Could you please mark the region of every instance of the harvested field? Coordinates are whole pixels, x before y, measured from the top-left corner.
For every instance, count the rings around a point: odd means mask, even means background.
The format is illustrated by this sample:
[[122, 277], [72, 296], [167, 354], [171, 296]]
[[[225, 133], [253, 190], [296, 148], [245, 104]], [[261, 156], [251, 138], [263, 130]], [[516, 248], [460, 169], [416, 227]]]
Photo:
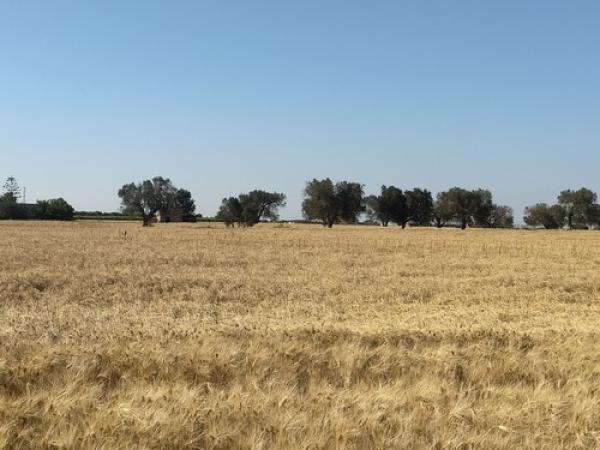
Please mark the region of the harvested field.
[[338, 226], [330, 230], [308, 225], [260, 225], [251, 229], [228, 229], [217, 224], [165, 224], [143, 229], [139, 223], [74, 222], [70, 223], [2, 222], [0, 226], [0, 445], [4, 449], [291, 449], [432, 449], [599, 448], [600, 440], [600, 231], [443, 230]]

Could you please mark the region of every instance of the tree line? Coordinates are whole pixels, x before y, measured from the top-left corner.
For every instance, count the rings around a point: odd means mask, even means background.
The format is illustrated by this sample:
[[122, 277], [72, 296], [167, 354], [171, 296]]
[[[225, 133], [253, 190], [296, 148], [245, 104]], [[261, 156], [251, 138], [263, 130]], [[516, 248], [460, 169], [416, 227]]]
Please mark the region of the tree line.
[[[368, 222], [376, 222], [384, 226], [394, 223], [404, 228], [409, 224], [413, 226], [459, 227], [510, 228], [514, 227], [514, 213], [511, 207], [495, 203], [491, 192], [486, 189], [469, 190], [459, 187], [453, 187], [437, 194], [435, 198], [429, 190], [421, 188], [403, 190], [395, 186], [382, 185], [379, 195], [365, 195], [363, 183], [344, 181], [333, 182], [330, 178], [309, 180], [303, 189], [302, 216], [308, 222], [319, 222], [330, 228], [339, 223], [357, 223], [363, 215]], [[123, 186], [119, 192], [122, 203], [122, 210], [140, 216], [144, 225], [150, 224], [158, 211], [167, 211], [159, 216], [162, 222], [165, 217], [194, 218], [195, 205], [188, 191], [174, 188], [170, 180], [158, 177], [137, 184], [133, 183]], [[575, 191], [565, 190], [558, 195], [558, 204], [550, 206], [542, 203], [526, 207], [524, 221], [529, 227], [558, 228], [594, 228], [600, 226], [600, 206], [597, 202], [597, 195], [586, 187]], [[250, 227], [262, 221], [276, 221], [279, 217], [279, 209], [286, 206], [286, 194], [254, 190], [223, 199], [215, 218], [229, 226], [243, 226]], [[183, 196], [187, 201], [181, 202]]]
[[[395, 223], [405, 228], [407, 224], [422, 226], [459, 226], [463, 228], [470, 226], [505, 228], [513, 226], [512, 209], [507, 206], [494, 204], [491, 191], [480, 189], [471, 191], [456, 187], [439, 194], [435, 201], [430, 191], [420, 188], [404, 191], [394, 186], [382, 186], [380, 195], [365, 196], [364, 184], [346, 181], [334, 182], [328, 178], [321, 180], [314, 179], [306, 183], [302, 205], [302, 214], [305, 221], [318, 222], [329, 228], [338, 223], [357, 223], [364, 214], [369, 222], [378, 222], [384, 226]], [[156, 177], [142, 182], [125, 184], [118, 192], [122, 203], [121, 208], [125, 213], [141, 218], [144, 226], [150, 225], [153, 221], [194, 221], [195, 205], [188, 190], [176, 188], [170, 180], [162, 177]], [[229, 226], [241, 226], [250, 227], [262, 221], [276, 221], [279, 217], [279, 210], [286, 205], [286, 195], [282, 193], [255, 190], [223, 199], [215, 218]]]
[[[333, 182], [330, 178], [310, 180], [305, 184], [301, 209], [303, 218], [309, 222], [319, 222], [330, 228], [339, 223], [358, 223], [363, 216], [367, 222], [378, 223], [385, 227], [394, 224], [402, 227], [413, 226], [459, 227], [510, 228], [514, 227], [514, 216], [512, 208], [494, 202], [492, 193], [486, 189], [468, 190], [457, 186], [438, 193], [435, 198], [429, 190], [421, 188], [403, 190], [395, 186], [382, 185], [378, 195], [365, 195], [363, 183], [344, 181]], [[195, 222], [199, 216], [191, 192], [175, 186], [169, 179], [158, 176], [141, 182], [124, 184], [118, 191], [123, 215], [141, 219], [145, 227], [154, 222]], [[587, 188], [562, 190], [555, 205], [540, 203], [525, 207], [523, 220], [527, 226], [551, 229], [570, 228], [600, 228], [600, 209], [596, 193]], [[258, 189], [223, 199], [214, 219], [228, 225], [250, 227], [262, 221], [275, 221], [279, 219], [279, 210], [286, 206], [286, 194]], [[74, 209], [63, 199], [38, 200], [35, 204], [18, 203], [22, 191], [14, 177], [9, 177], [3, 187], [3, 193], [0, 199], [0, 219], [74, 220]]]
[[429, 226], [434, 225], [440, 228], [447, 225], [458, 226], [464, 229], [470, 226], [497, 228], [510, 228], [514, 223], [512, 209], [507, 206], [494, 204], [491, 191], [481, 189], [471, 190], [455, 187], [438, 194], [435, 201], [430, 190], [419, 188], [404, 191], [394, 186], [382, 186], [380, 195], [364, 196], [364, 185], [354, 182], [341, 181], [335, 184], [328, 178], [323, 180], [314, 179], [306, 184], [302, 206], [303, 216], [308, 220], [322, 222], [324, 226], [331, 227], [337, 222], [356, 223], [362, 213], [366, 214], [367, 220], [377, 222], [384, 226], [394, 223], [404, 228], [408, 224], [420, 226]]
[[35, 204], [26, 204], [17, 202], [21, 197], [21, 190], [15, 178], [11, 175], [3, 186], [3, 192], [0, 198], [0, 220], [25, 220], [29, 219], [44, 220], [73, 220], [74, 216], [74, 208], [62, 198], [43, 200], [37, 200]]
[[[495, 203], [491, 192], [486, 189], [467, 190], [456, 186], [437, 194], [435, 198], [429, 190], [421, 188], [403, 190], [395, 186], [382, 186], [379, 195], [365, 195], [363, 183], [344, 181], [334, 182], [328, 178], [320, 180], [314, 179], [307, 182], [303, 191], [302, 216], [308, 222], [319, 222], [330, 228], [339, 223], [357, 223], [363, 215], [368, 222], [377, 222], [384, 226], [394, 223], [404, 228], [409, 224], [413, 226], [459, 227], [510, 228], [514, 227], [514, 215], [511, 207]], [[175, 188], [170, 180], [158, 177], [140, 183], [124, 185], [119, 192], [122, 203], [122, 210], [141, 218], [144, 225], [148, 225], [154, 220], [157, 212], [162, 211], [159, 220], [176, 216], [192, 219], [195, 206], [188, 191]], [[600, 210], [596, 194], [585, 187], [575, 191], [568, 190], [560, 192], [557, 205], [537, 204], [526, 208], [524, 222], [531, 227], [558, 228], [596, 227], [600, 225]], [[223, 199], [215, 218], [229, 226], [251, 226], [262, 221], [276, 221], [279, 217], [279, 210], [286, 205], [286, 197], [283, 193], [255, 190]], [[181, 196], [185, 193], [186, 203], [177, 198], [177, 193]]]

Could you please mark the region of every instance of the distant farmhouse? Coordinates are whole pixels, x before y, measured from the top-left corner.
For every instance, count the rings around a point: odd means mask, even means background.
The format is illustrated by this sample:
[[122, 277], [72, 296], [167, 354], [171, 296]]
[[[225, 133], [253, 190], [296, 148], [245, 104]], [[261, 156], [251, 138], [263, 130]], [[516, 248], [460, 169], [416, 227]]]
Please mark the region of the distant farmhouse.
[[155, 214], [155, 223], [159, 223], [182, 222], [191, 220], [185, 220], [182, 208], [172, 208], [168, 211], [157, 211]]

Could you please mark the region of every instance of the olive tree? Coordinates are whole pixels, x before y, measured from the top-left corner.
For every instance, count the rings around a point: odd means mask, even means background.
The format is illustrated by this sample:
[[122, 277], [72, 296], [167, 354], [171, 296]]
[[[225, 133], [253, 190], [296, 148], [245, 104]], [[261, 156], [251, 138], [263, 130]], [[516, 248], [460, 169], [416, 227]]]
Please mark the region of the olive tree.
[[525, 213], [523, 219], [526, 225], [533, 227], [537, 227], [541, 226], [547, 229], [558, 229], [564, 227], [566, 212], [564, 207], [558, 204], [550, 206], [544, 203], [540, 203], [525, 207]]
[[366, 198], [367, 215], [380, 222], [382, 226], [387, 227], [390, 222], [393, 222], [404, 227], [407, 223], [408, 217], [407, 201], [402, 191], [394, 186], [388, 186], [383, 185], [381, 188], [381, 194], [377, 196], [370, 196]]
[[177, 190], [170, 180], [159, 176], [149, 180], [145, 180], [140, 183], [130, 183], [125, 185], [117, 192], [122, 201], [121, 209], [124, 213], [142, 218], [143, 227], [150, 225], [152, 220], [158, 212], [167, 212], [175, 203]]
[[285, 194], [274, 192], [268, 192], [261, 190], [254, 190], [244, 194], [241, 194], [237, 197], [224, 198], [216, 217], [221, 220], [228, 226], [238, 223], [240, 225], [251, 227], [263, 220], [269, 220], [273, 221], [278, 219], [279, 208], [286, 205], [286, 198]]
[[304, 199], [302, 203], [302, 214], [308, 220], [317, 220], [322, 222], [324, 226], [331, 228], [333, 224], [342, 221], [348, 223], [353, 223], [357, 222], [360, 214], [366, 211], [365, 200], [363, 185], [359, 183], [353, 182], [342, 181], [335, 184], [328, 178], [321, 180], [312, 179], [314, 180], [307, 182], [304, 192]]

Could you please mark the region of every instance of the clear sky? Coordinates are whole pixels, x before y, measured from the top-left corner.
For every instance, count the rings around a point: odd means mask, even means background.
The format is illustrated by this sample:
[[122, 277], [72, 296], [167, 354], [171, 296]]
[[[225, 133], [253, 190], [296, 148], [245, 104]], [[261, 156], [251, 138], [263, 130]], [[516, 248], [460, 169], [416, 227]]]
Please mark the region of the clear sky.
[[377, 193], [383, 183], [405, 189], [420, 187], [436, 193], [454, 186], [491, 189], [496, 203], [513, 206], [517, 223], [522, 221], [524, 206], [539, 202], [554, 203], [560, 190], [585, 186], [600, 194], [600, 1], [473, 0], [377, 1], [276, 0], [272, 1], [0, 0], [0, 182], [12, 175], [27, 192], [27, 201], [63, 197], [78, 210], [119, 210], [118, 190], [123, 184], [160, 175], [191, 191], [200, 214], [214, 216], [222, 198], [257, 189], [284, 192], [289, 205], [281, 211], [283, 218], [299, 218], [304, 184], [313, 178], [362, 182], [368, 194]]

